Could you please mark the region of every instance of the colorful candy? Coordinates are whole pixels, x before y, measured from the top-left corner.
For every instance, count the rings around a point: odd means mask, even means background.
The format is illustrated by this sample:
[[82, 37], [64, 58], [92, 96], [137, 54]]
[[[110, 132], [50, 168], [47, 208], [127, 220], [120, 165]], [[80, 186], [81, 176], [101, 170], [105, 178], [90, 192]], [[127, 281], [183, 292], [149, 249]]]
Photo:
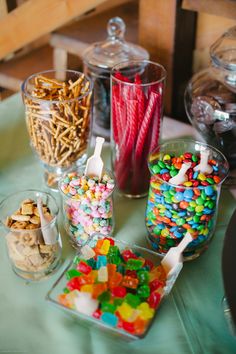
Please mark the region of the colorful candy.
[[[194, 240], [190, 244], [185, 253], [186, 256], [193, 256], [206, 247], [212, 234], [216, 219], [217, 204], [220, 188], [217, 184], [221, 183], [221, 167], [217, 161], [213, 159], [202, 161], [209, 154], [200, 154], [194, 154], [190, 152], [186, 152], [179, 156], [172, 154], [161, 155], [150, 157], [150, 167], [152, 174], [146, 211], [146, 224], [149, 235], [148, 237], [154, 249], [162, 254], [167, 252], [169, 248], [178, 244], [187, 230], [194, 236]], [[181, 182], [176, 185], [174, 183], [183, 165], [188, 167]], [[207, 170], [207, 173], [203, 172]]]
[[[82, 245], [86, 242], [89, 236], [95, 233], [100, 233], [104, 235], [112, 234], [113, 224], [113, 208], [111, 195], [114, 189], [114, 180], [106, 173], [104, 173], [100, 182], [97, 177], [91, 178], [77, 172], [73, 172], [66, 175], [59, 183], [60, 188], [63, 198], [65, 227], [72, 240], [72, 244], [75, 246]], [[106, 242], [100, 253], [105, 255], [108, 249]]]
[[[164, 270], [161, 265], [156, 266], [149, 260], [128, 248], [122, 250], [115, 244], [112, 239], [107, 238], [96, 240], [92, 248], [87, 245], [81, 248], [81, 255], [87, 255], [86, 259], [76, 255], [73, 261], [73, 267], [66, 272], [67, 283], [63, 293], [58, 296], [58, 301], [65, 306], [92, 317], [113, 327], [116, 327], [134, 335], [143, 335], [147, 329], [164, 294], [164, 290], [166, 277]], [[101, 255], [105, 247], [107, 251], [107, 255]], [[91, 260], [94, 260], [92, 268], [91, 265]], [[92, 258], [87, 258], [89, 253]], [[114, 259], [117, 263], [112, 263]], [[99, 275], [102, 271], [102, 277]]]

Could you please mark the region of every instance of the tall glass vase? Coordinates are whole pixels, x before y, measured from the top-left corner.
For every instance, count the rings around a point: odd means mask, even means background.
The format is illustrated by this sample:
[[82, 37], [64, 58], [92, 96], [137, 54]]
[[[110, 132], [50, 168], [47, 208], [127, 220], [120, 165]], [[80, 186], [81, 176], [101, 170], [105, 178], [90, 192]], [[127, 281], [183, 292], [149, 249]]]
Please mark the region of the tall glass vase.
[[145, 60], [134, 60], [122, 62], [113, 67], [111, 78], [111, 107], [112, 129], [111, 139], [112, 149], [112, 164], [119, 192], [127, 197], [138, 198], [147, 195], [149, 183], [150, 175], [147, 164], [147, 156], [158, 145], [161, 133], [163, 109], [163, 101], [166, 72], [162, 66], [156, 63]]

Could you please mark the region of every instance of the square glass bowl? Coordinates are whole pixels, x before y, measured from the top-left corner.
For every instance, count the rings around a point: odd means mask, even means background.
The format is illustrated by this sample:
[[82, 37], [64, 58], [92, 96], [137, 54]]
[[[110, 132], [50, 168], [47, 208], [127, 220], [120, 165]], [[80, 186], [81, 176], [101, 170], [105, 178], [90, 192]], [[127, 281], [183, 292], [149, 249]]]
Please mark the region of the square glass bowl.
[[90, 324], [129, 340], [141, 338], [145, 336], [155, 317], [158, 308], [163, 299], [170, 292], [170, 286], [166, 282], [166, 275], [160, 263], [161, 259], [155, 252], [135, 245], [130, 245], [126, 242], [102, 235], [96, 234], [90, 238], [87, 242], [79, 251], [46, 295], [46, 300], [63, 310], [68, 314], [77, 319], [84, 325]]

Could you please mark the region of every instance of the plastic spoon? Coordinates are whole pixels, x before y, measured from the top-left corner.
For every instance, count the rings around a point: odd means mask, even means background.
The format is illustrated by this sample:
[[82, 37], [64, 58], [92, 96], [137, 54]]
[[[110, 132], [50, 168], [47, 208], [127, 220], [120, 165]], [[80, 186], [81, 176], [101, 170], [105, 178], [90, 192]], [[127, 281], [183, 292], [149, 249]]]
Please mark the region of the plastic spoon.
[[105, 140], [101, 137], [97, 137], [96, 139], [96, 143], [94, 151], [94, 153], [87, 161], [87, 162], [85, 170], [85, 175], [88, 176], [98, 177], [99, 179], [100, 180], [102, 176], [103, 166], [103, 161], [100, 155], [101, 155], [102, 146]]
[[50, 223], [52, 219], [52, 217], [46, 217], [48, 216], [44, 215], [43, 210], [42, 201], [40, 197], [37, 200], [37, 207], [39, 214], [41, 223], [42, 233], [45, 244], [49, 244], [48, 245], [56, 243], [58, 234], [57, 230], [55, 226], [51, 226]]
[[183, 266], [183, 262], [182, 253], [188, 244], [192, 241], [192, 237], [190, 233], [188, 232], [187, 232], [182, 240], [177, 247], [172, 247], [165, 256], [161, 262], [162, 265], [167, 275], [165, 290], [165, 294], [167, 295], [171, 290]]
[[213, 169], [211, 165], [208, 164], [208, 159], [210, 151], [208, 150], [204, 150], [200, 152], [200, 163], [196, 166], [194, 167], [194, 171], [199, 171], [199, 172], [208, 174], [212, 173]]
[[179, 244], [175, 247], [171, 247], [170, 249], [162, 260], [161, 263], [165, 270], [167, 274], [168, 274], [170, 270], [174, 268], [178, 263], [183, 263], [182, 254], [183, 251], [186, 247], [192, 240], [192, 235], [188, 232], [187, 232]]

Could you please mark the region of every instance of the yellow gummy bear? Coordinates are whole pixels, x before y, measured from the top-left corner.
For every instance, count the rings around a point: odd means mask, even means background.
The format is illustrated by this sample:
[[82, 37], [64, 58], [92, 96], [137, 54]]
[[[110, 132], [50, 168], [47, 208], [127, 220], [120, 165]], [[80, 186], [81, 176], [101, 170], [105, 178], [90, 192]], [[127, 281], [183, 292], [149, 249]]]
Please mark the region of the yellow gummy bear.
[[154, 311], [155, 313], [154, 309], [150, 308], [148, 303], [146, 302], [144, 302], [140, 304], [137, 308], [137, 310], [141, 311], [140, 312], [140, 313], [139, 317], [144, 320], [148, 320], [152, 318], [154, 315]]
[[107, 255], [110, 247], [110, 241], [105, 239], [102, 244], [101, 248], [100, 249], [100, 254], [105, 255]]
[[127, 321], [131, 318], [132, 318], [133, 313], [134, 309], [129, 305], [127, 303], [123, 302], [117, 309], [117, 310], [121, 316], [123, 320]]

